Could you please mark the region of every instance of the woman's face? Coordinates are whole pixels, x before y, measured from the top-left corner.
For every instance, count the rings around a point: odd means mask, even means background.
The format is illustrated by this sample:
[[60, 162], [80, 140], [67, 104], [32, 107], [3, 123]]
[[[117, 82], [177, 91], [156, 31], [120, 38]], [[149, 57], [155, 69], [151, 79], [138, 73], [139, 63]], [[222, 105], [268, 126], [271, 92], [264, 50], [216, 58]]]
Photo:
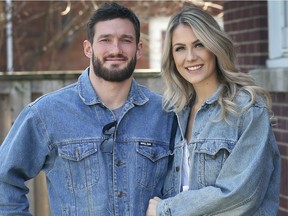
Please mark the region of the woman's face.
[[183, 78], [193, 85], [194, 88], [207, 86], [205, 87], [213, 86], [218, 84], [216, 69], [216, 56], [212, 52], [205, 48], [203, 44], [197, 39], [193, 31], [190, 26], [180, 24], [176, 27], [172, 33], [172, 53], [175, 64], [178, 71]]

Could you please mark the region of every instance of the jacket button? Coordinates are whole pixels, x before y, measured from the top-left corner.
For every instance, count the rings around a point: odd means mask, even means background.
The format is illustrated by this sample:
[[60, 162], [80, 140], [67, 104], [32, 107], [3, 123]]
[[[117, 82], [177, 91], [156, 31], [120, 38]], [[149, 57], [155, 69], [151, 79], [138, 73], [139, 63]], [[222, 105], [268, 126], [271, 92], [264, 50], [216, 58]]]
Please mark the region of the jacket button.
[[121, 160], [119, 160], [116, 162], [116, 166], [118, 166], [118, 167], [124, 164]]
[[120, 198], [126, 195], [124, 192], [120, 191], [116, 193], [116, 196]]
[[214, 160], [218, 157], [215, 155], [211, 155], [211, 159]]
[[179, 172], [180, 171], [180, 167], [178, 166], [175, 168], [176, 172]]

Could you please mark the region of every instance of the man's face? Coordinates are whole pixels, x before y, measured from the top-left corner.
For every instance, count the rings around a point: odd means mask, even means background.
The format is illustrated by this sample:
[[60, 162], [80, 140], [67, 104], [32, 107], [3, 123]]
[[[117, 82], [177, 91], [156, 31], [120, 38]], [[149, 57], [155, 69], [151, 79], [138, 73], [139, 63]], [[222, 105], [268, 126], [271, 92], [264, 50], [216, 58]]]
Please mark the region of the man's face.
[[141, 43], [138, 45], [136, 45], [135, 31], [132, 23], [127, 19], [120, 19], [118, 18], [116, 19], [98, 22], [95, 26], [95, 33], [93, 42], [92, 47], [92, 53], [91, 62], [94, 72], [98, 77], [102, 78], [107, 81], [119, 82], [123, 81], [127, 79], [132, 75], [136, 65], [138, 59], [141, 55]]
[[[116, 82], [120, 82], [125, 80], [131, 77], [135, 68], [136, 62], [137, 64], [136, 56], [127, 62], [128, 64], [126, 67], [122, 68], [120, 68], [117, 64], [113, 65], [113, 63], [110, 67], [110, 68], [105, 67], [101, 60], [99, 58], [95, 57], [94, 52], [92, 54], [92, 63], [94, 72], [98, 77], [102, 78], [107, 81]], [[123, 58], [127, 59], [126, 57], [122, 56], [119, 55], [118, 58]]]

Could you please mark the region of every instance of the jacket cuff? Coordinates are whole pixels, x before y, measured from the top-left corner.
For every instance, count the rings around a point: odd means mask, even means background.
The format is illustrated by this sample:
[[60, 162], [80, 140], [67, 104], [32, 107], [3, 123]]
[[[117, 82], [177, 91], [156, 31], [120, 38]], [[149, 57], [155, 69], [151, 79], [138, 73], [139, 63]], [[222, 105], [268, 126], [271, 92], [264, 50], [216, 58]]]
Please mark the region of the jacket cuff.
[[157, 210], [157, 216], [172, 216], [169, 206], [169, 199], [164, 199], [166, 200], [162, 200], [158, 203]]

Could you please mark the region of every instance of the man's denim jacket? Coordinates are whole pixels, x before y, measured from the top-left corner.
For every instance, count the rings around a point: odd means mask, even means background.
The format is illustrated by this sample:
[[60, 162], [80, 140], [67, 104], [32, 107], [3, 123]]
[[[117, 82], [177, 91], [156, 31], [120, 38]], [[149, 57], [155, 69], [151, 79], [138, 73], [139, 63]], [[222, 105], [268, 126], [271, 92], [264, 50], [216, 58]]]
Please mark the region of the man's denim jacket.
[[55, 92], [43, 96], [26, 107], [18, 117], [0, 149], [0, 215], [30, 215], [26, 196], [28, 189], [23, 182], [36, 176], [41, 170], [45, 172], [47, 183], [51, 214], [57, 216], [84, 216], [88, 215], [99, 216], [117, 215], [144, 216], [151, 197], [158, 196], [162, 197], [162, 188], [168, 167], [170, 132], [173, 118], [173, 114], [162, 110], [160, 96], [139, 85], [133, 80], [129, 95], [120, 114], [115, 133], [113, 154], [101, 152], [100, 145], [108, 145], [104, 140], [109, 139], [102, 131], [104, 126], [116, 120], [115, 116], [98, 98], [90, 82], [88, 75], [88, 67], [79, 78], [78, 82]]
[[[223, 87], [221, 86], [203, 105], [197, 113], [194, 121], [192, 139], [188, 145], [188, 149], [190, 156], [189, 160], [190, 173], [189, 190], [181, 193], [174, 197], [161, 201], [157, 209], [157, 215], [190, 216], [210, 215], [225, 216], [246, 216], [255, 215], [276, 216], [279, 202], [280, 174], [280, 158], [278, 148], [271, 128], [268, 111], [263, 102], [258, 97], [256, 103], [247, 110], [241, 113], [239, 111], [239, 117], [228, 114], [228, 120], [233, 124], [229, 125], [224, 121], [216, 121], [220, 114], [220, 107], [217, 100]], [[191, 107], [187, 106], [182, 112], [177, 115], [180, 126], [177, 130], [175, 151], [173, 165], [169, 173], [169, 176], [165, 184], [165, 191], [167, 198], [181, 191], [181, 179], [183, 148], [186, 143], [184, 137]], [[250, 99], [243, 91], [234, 99], [242, 108], [247, 105]]]

